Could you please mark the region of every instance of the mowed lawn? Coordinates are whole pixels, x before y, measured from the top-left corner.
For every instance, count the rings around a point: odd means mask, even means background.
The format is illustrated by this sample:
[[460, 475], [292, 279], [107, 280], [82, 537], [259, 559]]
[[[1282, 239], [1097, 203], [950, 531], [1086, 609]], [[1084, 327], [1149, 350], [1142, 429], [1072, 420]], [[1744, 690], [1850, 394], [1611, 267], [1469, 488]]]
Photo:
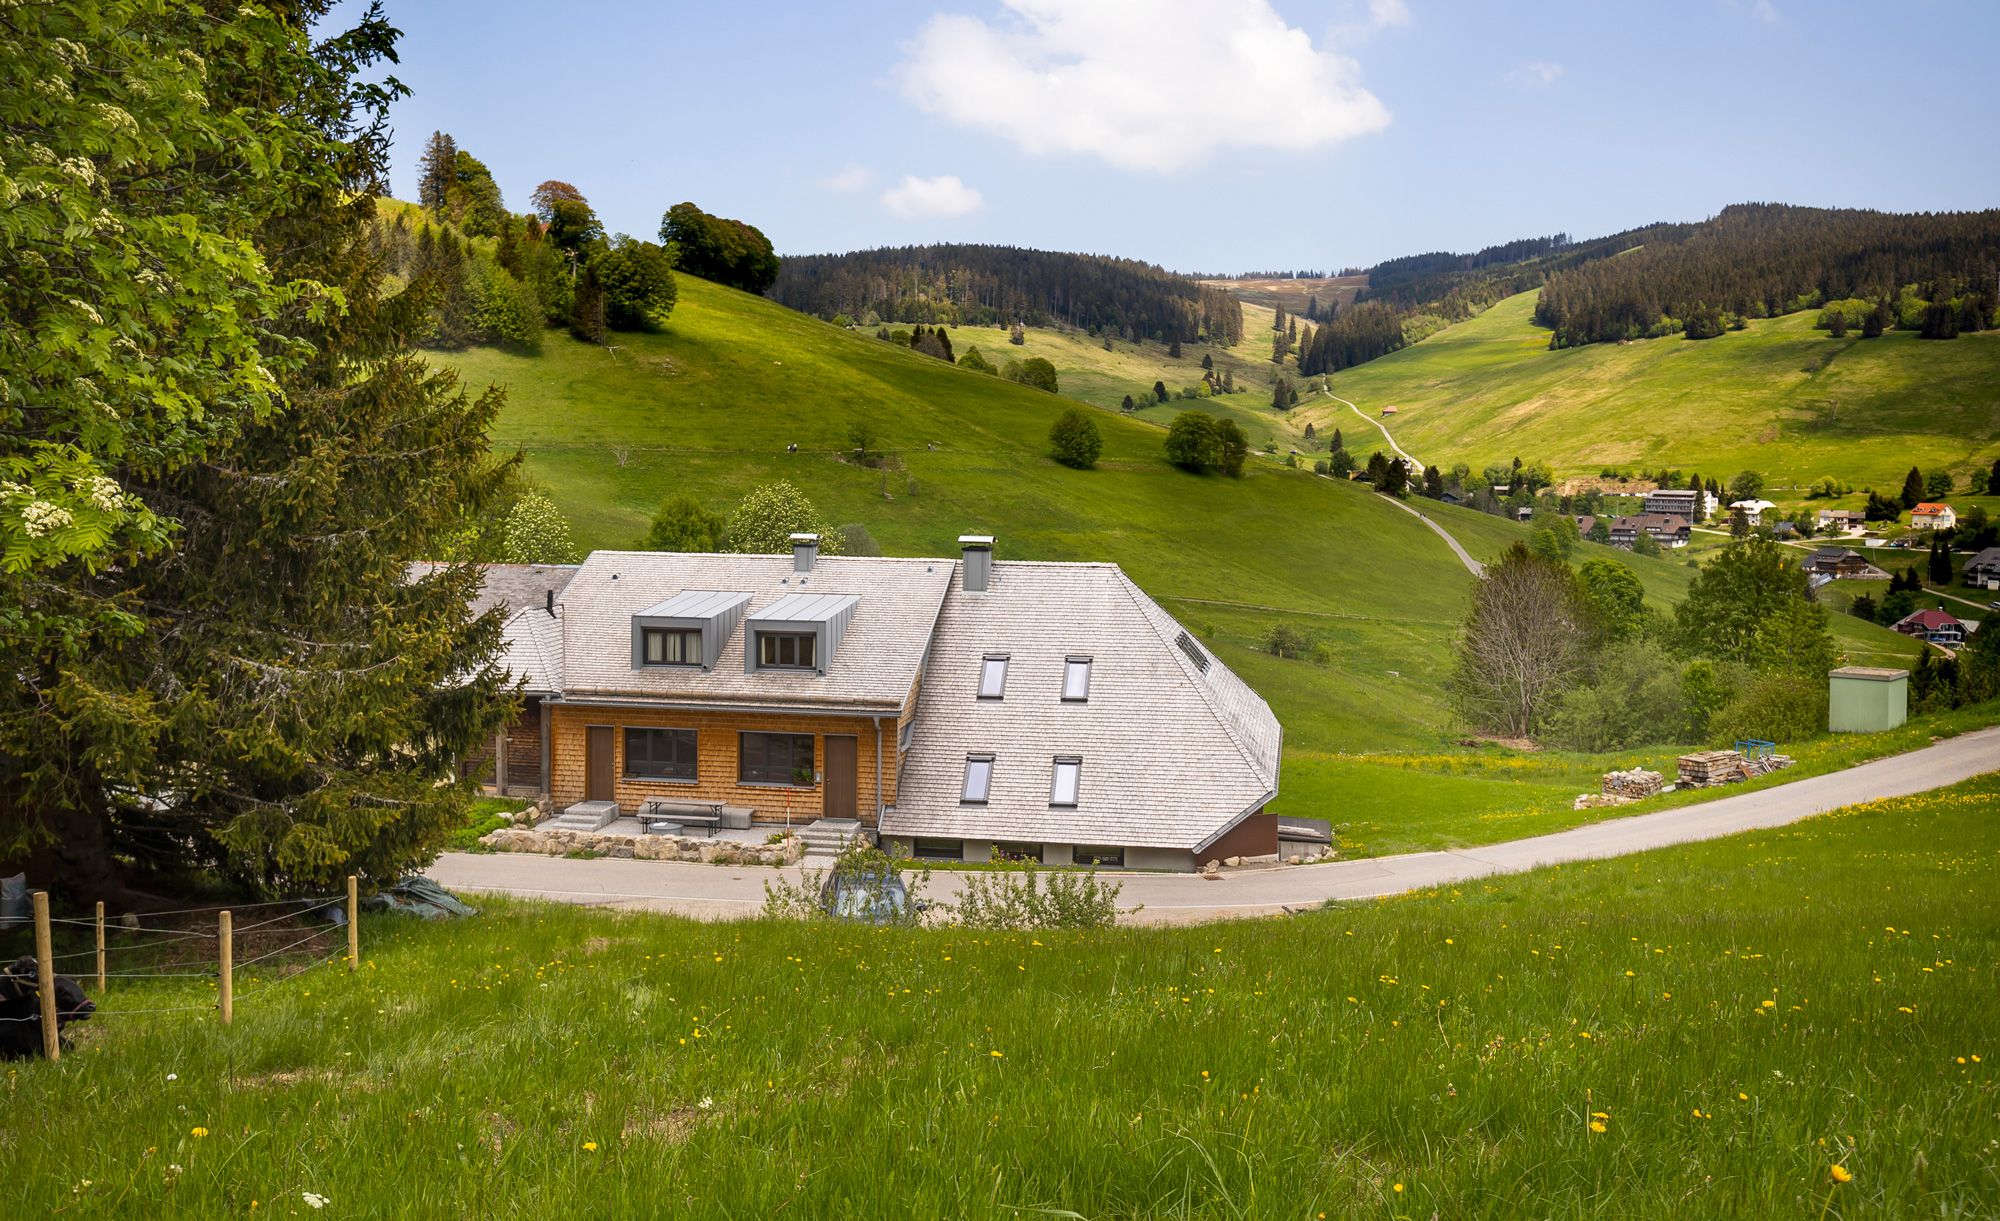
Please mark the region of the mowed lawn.
[[[1519, 294], [1410, 348], [1333, 376], [1332, 390], [1374, 415], [1389, 404], [1399, 408], [1391, 426], [1399, 442], [1426, 463], [1471, 465], [1544, 460], [1564, 474], [1592, 474], [1607, 465], [1636, 470], [1669, 466], [1726, 480], [1741, 469], [1759, 470], [1781, 491], [1829, 475], [1862, 487], [1896, 488], [1911, 465], [1951, 470], [1963, 485], [1971, 470], [2000, 456], [2000, 331], [1929, 342], [1902, 330], [1874, 340], [1833, 339], [1812, 327], [1813, 311], [1752, 322], [1743, 330], [1700, 343], [1679, 337], [1548, 351], [1549, 332], [1531, 322], [1536, 293]], [[1321, 403], [1307, 409], [1322, 429], [1352, 413], [1337, 404]]]
[[[954, 555], [959, 533], [996, 532], [1002, 558], [1116, 561], [1270, 700], [1287, 731], [1278, 811], [1355, 824], [1354, 849], [1382, 853], [1449, 842], [1486, 842], [1524, 809], [1553, 818], [1626, 756], [1515, 759], [1503, 770], [1509, 784], [1466, 782], [1492, 752], [1464, 755], [1440, 692], [1473, 579], [1423, 523], [1357, 485], [1255, 460], [1242, 480], [1190, 475], [1165, 463], [1160, 426], [1096, 411], [1106, 448], [1098, 470], [1069, 471], [1045, 455], [1048, 424], [1074, 402], [956, 367], [690, 277], [681, 277], [681, 301], [663, 334], [620, 336], [610, 352], [551, 333], [538, 357], [482, 349], [434, 356], [477, 389], [497, 382], [509, 390], [494, 444], [524, 451], [528, 473], [545, 483], [587, 547], [634, 546], [661, 498], [682, 491], [725, 513], [754, 485], [783, 477], [800, 485], [833, 523], [862, 523], [890, 555]], [[1485, 559], [1527, 535], [1517, 523], [1447, 506], [1415, 502]], [[1836, 628], [1858, 661], [1912, 655], [1908, 639], [1854, 620]], [[1634, 565], [1656, 601], [1678, 599], [1692, 573], [1677, 561], [1608, 552]], [[1323, 660], [1279, 659], [1259, 650], [1279, 622], [1307, 631]], [[872, 424], [888, 463], [874, 468], [848, 461], [852, 424]], [[1268, 343], [1268, 311], [1248, 307], [1245, 324], [1266, 328], [1244, 343]], [[1070, 344], [1049, 332], [1031, 332], [1031, 343]], [[1229, 411], [1264, 410], [1236, 395]], [[1413, 770], [1409, 758], [1441, 761]]]
[[0, 1141], [17, 1215], [133, 1216], [1220, 1217], [1971, 1217], [2000, 1213], [2000, 845], [2000, 777], [1858, 807], [1792, 827], [1291, 918], [1193, 928], [1021, 934], [753, 923], [707, 924], [590, 909], [501, 904], [460, 923], [365, 918], [363, 969], [244, 981], [230, 1028], [206, 1014], [147, 1014], [205, 998], [202, 984], [116, 988], [72, 1055], [12, 1068]]

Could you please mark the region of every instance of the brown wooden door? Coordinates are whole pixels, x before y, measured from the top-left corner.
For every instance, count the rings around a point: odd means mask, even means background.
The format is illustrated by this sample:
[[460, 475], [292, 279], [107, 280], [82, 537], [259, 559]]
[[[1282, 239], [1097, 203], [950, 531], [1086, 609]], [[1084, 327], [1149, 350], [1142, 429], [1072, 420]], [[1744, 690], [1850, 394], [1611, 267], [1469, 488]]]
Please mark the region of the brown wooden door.
[[825, 737], [824, 798], [823, 817], [835, 819], [853, 819], [857, 817], [858, 797], [858, 737], [829, 735]]
[[586, 785], [585, 800], [614, 800], [614, 731], [612, 726], [588, 726], [586, 741]]

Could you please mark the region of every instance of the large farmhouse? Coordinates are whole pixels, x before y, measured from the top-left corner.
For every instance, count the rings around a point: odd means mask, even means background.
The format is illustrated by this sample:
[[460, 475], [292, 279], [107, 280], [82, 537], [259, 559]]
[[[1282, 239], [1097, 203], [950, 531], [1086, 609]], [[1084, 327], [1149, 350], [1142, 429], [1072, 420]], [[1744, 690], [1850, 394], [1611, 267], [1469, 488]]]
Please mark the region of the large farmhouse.
[[528, 714], [510, 733], [502, 757], [547, 759], [543, 789], [557, 808], [602, 801], [631, 816], [653, 803], [725, 808], [756, 824], [859, 823], [902, 850], [924, 857], [986, 861], [996, 853], [1066, 863], [1191, 870], [1210, 858], [1274, 856], [1279, 828], [1264, 808], [1277, 792], [1281, 730], [1267, 704], [1113, 564], [994, 561], [992, 538], [966, 536], [958, 559], [821, 557], [814, 535], [795, 536], [793, 556], [596, 551], [552, 594], [508, 619], [506, 659], [532, 690]]

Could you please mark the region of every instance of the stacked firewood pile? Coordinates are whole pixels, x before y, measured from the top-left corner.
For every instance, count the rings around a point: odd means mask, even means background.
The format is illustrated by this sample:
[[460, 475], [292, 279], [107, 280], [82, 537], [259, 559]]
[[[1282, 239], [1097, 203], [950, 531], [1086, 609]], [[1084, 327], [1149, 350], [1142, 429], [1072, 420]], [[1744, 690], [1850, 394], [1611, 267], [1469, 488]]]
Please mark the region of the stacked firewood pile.
[[1653, 796], [1661, 792], [1664, 782], [1661, 774], [1652, 770], [1636, 769], [1609, 772], [1603, 775], [1601, 791], [1603, 795], [1637, 799]]
[[1738, 782], [1791, 766], [1793, 761], [1789, 755], [1775, 754], [1759, 758], [1746, 758], [1737, 750], [1712, 750], [1687, 754], [1678, 758], [1679, 787], [1701, 787]]

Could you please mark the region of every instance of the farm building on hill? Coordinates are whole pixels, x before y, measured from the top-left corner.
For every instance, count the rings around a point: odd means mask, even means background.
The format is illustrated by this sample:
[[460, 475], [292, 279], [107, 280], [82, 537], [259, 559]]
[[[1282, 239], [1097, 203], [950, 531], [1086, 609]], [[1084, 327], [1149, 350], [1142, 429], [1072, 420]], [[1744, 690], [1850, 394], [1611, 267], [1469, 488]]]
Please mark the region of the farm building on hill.
[[1888, 572], [1874, 565], [1858, 552], [1848, 549], [1827, 546], [1815, 549], [1804, 561], [1802, 567], [1808, 574], [1841, 579], [1887, 580], [1891, 577]]

